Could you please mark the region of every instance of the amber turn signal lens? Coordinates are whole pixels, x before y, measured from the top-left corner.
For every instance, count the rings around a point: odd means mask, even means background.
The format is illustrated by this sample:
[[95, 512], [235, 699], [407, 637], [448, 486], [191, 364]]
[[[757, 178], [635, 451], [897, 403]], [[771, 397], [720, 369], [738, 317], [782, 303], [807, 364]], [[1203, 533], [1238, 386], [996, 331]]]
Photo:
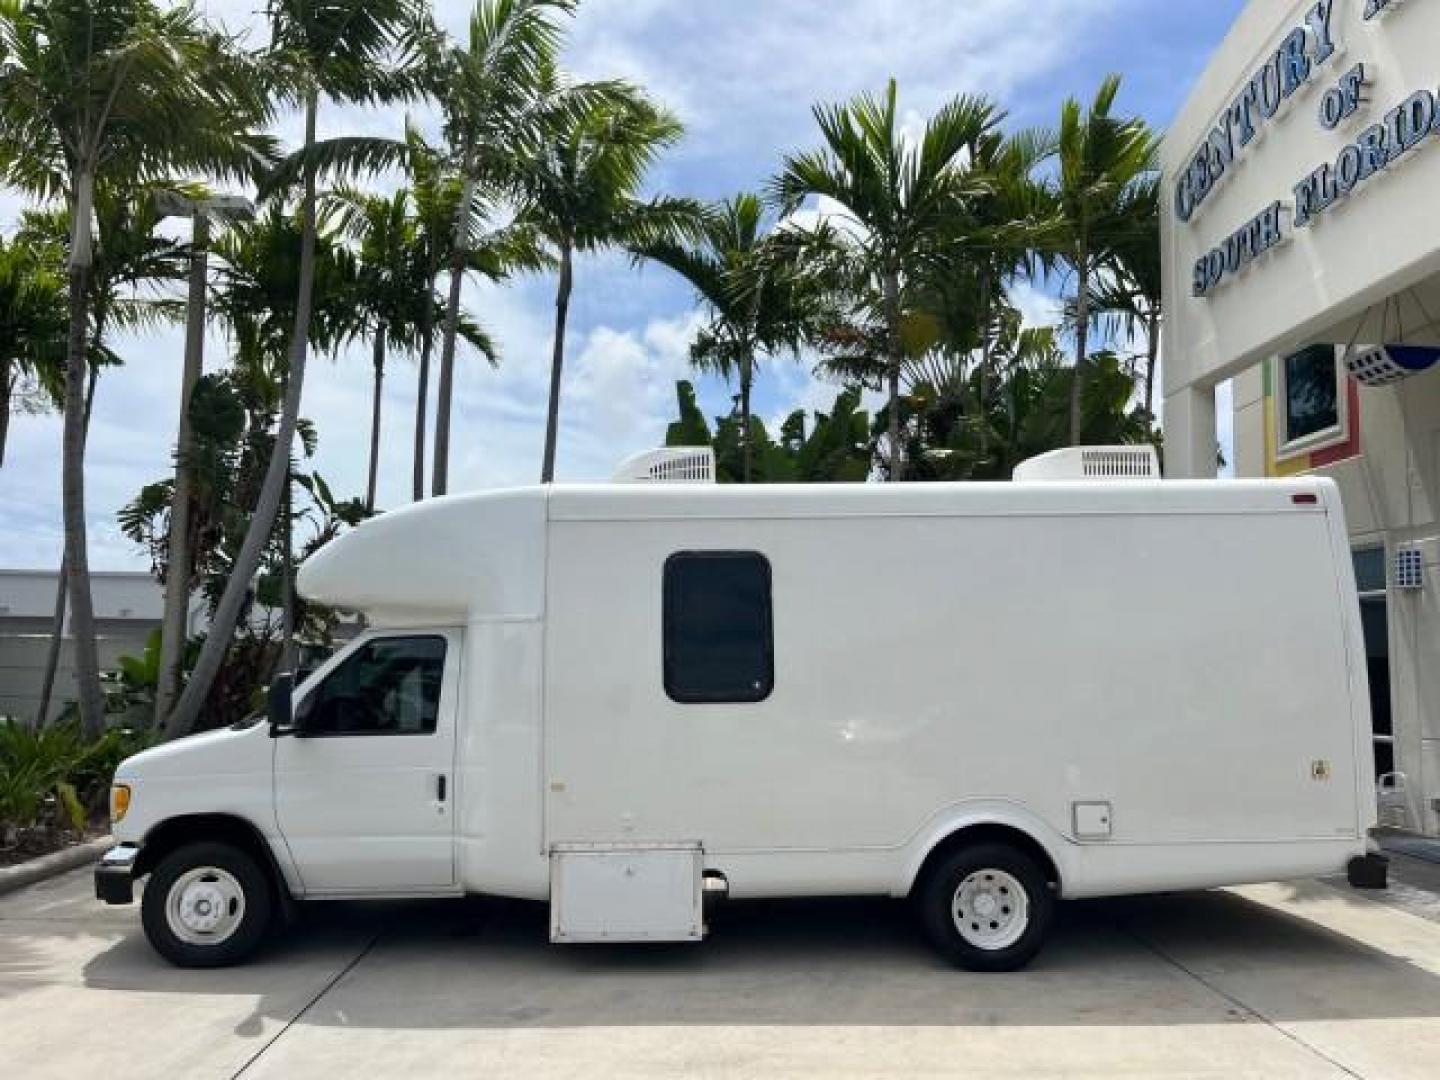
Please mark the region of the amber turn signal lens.
[[129, 786], [124, 784], [113, 784], [110, 789], [110, 819], [112, 824], [120, 822], [125, 816], [128, 811], [131, 800], [131, 790]]

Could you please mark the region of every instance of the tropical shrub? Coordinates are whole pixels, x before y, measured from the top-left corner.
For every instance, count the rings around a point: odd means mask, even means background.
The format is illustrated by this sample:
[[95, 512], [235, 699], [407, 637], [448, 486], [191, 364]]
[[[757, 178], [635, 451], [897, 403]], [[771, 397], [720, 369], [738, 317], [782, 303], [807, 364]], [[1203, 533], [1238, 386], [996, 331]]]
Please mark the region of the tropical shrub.
[[0, 722], [0, 841], [9, 846], [21, 830], [42, 829], [84, 833], [88, 823], [105, 812], [109, 785], [120, 762], [154, 742], [153, 734], [112, 727], [96, 739], [87, 739], [76, 719], [68, 719], [36, 730], [12, 721]]

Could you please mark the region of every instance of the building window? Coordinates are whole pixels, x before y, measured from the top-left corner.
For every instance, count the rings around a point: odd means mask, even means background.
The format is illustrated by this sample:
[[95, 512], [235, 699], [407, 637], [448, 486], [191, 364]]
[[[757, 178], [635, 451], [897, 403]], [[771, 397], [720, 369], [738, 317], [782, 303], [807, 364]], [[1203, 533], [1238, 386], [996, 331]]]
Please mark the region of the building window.
[[1277, 460], [1296, 456], [1345, 442], [1349, 437], [1349, 416], [1339, 353], [1334, 345], [1316, 345], [1281, 358], [1277, 365], [1276, 454]]
[[1383, 547], [1355, 549], [1353, 556], [1365, 644], [1372, 717], [1376, 777], [1395, 771], [1394, 735], [1391, 702], [1391, 685], [1387, 583], [1386, 578], [1386, 553]]
[[672, 555], [665, 563], [663, 589], [663, 658], [665, 691], [675, 701], [685, 703], [755, 703], [769, 697], [774, 683], [771, 566], [765, 556], [750, 552], [689, 552]]

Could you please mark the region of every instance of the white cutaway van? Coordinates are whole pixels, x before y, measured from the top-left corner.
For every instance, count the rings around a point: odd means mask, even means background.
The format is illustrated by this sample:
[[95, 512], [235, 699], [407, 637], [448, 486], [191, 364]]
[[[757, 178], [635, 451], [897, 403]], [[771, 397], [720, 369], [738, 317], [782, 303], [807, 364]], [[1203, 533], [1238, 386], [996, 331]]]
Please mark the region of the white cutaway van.
[[934, 944], [964, 967], [1014, 969], [1037, 953], [1058, 900], [1294, 878], [1346, 870], [1356, 884], [1383, 885], [1384, 863], [1368, 846], [1375, 805], [1365, 654], [1341, 504], [1330, 481], [1163, 482], [1148, 447], [1065, 451], [1021, 468], [1014, 483], [725, 487], [707, 483], [709, 452], [665, 451], [631, 463], [619, 484], [550, 487], [439, 498], [375, 518], [316, 553], [298, 576], [306, 598], [365, 613], [371, 628], [293, 690], [283, 676], [272, 689], [270, 716], [151, 749], [124, 762], [114, 780], [114, 847], [96, 870], [100, 898], [129, 903], [135, 879], [147, 876], [141, 917], [153, 946], [179, 965], [225, 965], [253, 952], [281, 904], [310, 898], [499, 895], [548, 901], [554, 942], [700, 940], [707, 891], [739, 898], [874, 894], [914, 898]]

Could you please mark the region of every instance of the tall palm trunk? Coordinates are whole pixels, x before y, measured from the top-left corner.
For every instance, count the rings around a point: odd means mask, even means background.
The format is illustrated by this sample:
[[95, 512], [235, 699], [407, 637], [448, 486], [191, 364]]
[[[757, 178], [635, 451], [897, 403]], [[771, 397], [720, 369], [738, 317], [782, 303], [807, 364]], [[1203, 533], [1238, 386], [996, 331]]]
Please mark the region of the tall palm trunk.
[[[43, 727], [47, 721], [59, 664], [60, 654], [63, 647], [68, 590], [67, 583], [67, 559], [63, 553], [57, 580], [56, 593], [51, 623], [51, 630], [42, 682], [41, 693], [35, 720], [35, 728]], [[87, 438], [98, 381], [98, 370], [92, 367], [89, 374], [84, 409], [84, 425]]]
[[551, 377], [547, 415], [547, 423], [541, 483], [552, 483], [554, 478], [566, 330], [570, 301], [573, 288], [573, 262], [571, 245], [567, 242], [561, 244], [561, 263], [557, 293]]
[[979, 456], [982, 467], [989, 455], [989, 420], [988, 407], [990, 370], [993, 347], [990, 282], [989, 270], [981, 273], [980, 286], [981, 309], [979, 323], [980, 327], [981, 353], [978, 377], [978, 422]]
[[1153, 402], [1156, 371], [1160, 341], [1160, 309], [1152, 305], [1147, 313], [1147, 364], [1144, 382], [1144, 405], [1145, 413], [1152, 423], [1154, 419]]
[[1088, 338], [1090, 311], [1088, 256], [1083, 253], [1078, 261], [1077, 277], [1076, 336], [1077, 350], [1072, 379], [1070, 405], [1070, 446], [1082, 446], [1083, 424], [1083, 389], [1088, 350]]
[[[429, 380], [433, 343], [433, 308], [428, 302], [421, 313], [421, 346], [419, 362], [413, 460], [412, 499], [417, 502], [424, 499], [425, 485]], [[430, 292], [433, 296], [435, 281], [432, 276]]]
[[366, 511], [373, 513], [375, 507], [379, 460], [384, 372], [386, 357], [386, 327], [382, 325], [376, 329], [372, 360], [374, 372], [374, 380], [366, 502]]
[[460, 204], [458, 208], [450, 271], [451, 276], [443, 332], [437, 403], [432, 495], [443, 496], [448, 492], [448, 472], [454, 367], [463, 281], [468, 258], [468, 243], [471, 209], [475, 187], [474, 172], [468, 152], [465, 157]]
[[746, 484], [752, 483], [753, 467], [753, 458], [751, 422], [751, 402], [754, 372], [754, 362], [752, 357], [747, 357], [741, 361], [740, 376], [740, 400], [742, 431], [742, 481]]
[[293, 502], [294, 474], [287, 468], [281, 509], [282, 559], [282, 600], [281, 645], [278, 658], [279, 670], [291, 671], [295, 669], [297, 653], [296, 632], [296, 600], [293, 549]]
[[900, 482], [904, 476], [904, 460], [901, 442], [900, 401], [900, 377], [903, 360], [900, 326], [899, 278], [897, 272], [888, 271], [883, 282], [887, 345], [886, 365], [889, 406], [889, 460], [891, 482]]
[[98, 650], [88, 560], [84, 496], [85, 410], [85, 383], [88, 371], [87, 336], [89, 279], [92, 260], [91, 216], [93, 212], [94, 175], [88, 166], [78, 171], [76, 197], [73, 204], [69, 283], [70, 316], [65, 387], [62, 462], [62, 491], [65, 557], [64, 575], [70, 598], [71, 625], [75, 643], [75, 668], [82, 724], [88, 735], [97, 735], [105, 728], [104, 699], [99, 679]]
[[8, 437], [12, 391], [12, 364], [9, 357], [0, 360], [0, 467], [3, 467]]
[[[302, 240], [299, 271], [300, 279], [285, 393], [274, 447], [251, 520], [215, 613], [203, 648], [184, 691], [165, 725], [166, 738], [174, 738], [192, 732], [215, 678], [223, 664], [250, 587], [272, 533], [280, 505], [289, 485], [290, 457], [302, 395], [313, 301], [316, 236], [316, 185], [314, 171], [307, 168], [304, 183]], [[307, 96], [305, 111], [305, 148], [308, 152], [315, 145], [318, 99], [314, 89]]]
[[175, 484], [169, 525], [166, 578], [155, 704], [155, 721], [162, 725], [171, 710], [179, 685], [181, 658], [186, 637], [191, 578], [191, 506], [194, 484], [193, 451], [189, 411], [194, 391], [203, 371], [206, 293], [210, 228], [208, 216], [198, 208], [192, 215], [193, 226], [187, 301], [187, 332], [183, 365], [177, 440]]

